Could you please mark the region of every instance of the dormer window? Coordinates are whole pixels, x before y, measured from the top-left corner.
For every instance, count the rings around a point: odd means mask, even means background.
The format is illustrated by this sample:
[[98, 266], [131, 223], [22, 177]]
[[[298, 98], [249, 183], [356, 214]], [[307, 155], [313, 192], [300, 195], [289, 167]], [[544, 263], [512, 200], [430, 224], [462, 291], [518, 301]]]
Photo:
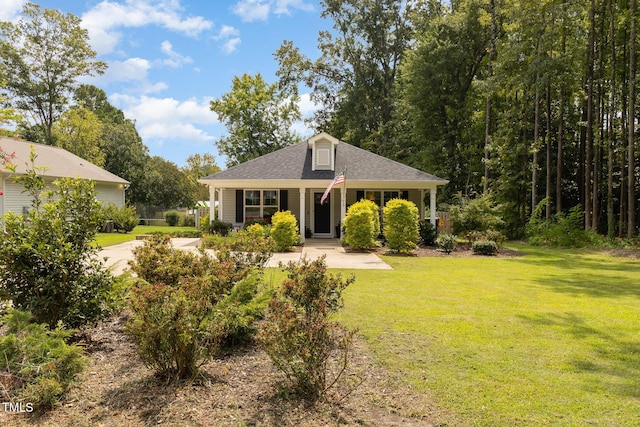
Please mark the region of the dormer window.
[[308, 143], [310, 148], [312, 151], [312, 170], [328, 170], [335, 171], [335, 149], [338, 143], [338, 140], [331, 136], [325, 133], [321, 133], [309, 139]]

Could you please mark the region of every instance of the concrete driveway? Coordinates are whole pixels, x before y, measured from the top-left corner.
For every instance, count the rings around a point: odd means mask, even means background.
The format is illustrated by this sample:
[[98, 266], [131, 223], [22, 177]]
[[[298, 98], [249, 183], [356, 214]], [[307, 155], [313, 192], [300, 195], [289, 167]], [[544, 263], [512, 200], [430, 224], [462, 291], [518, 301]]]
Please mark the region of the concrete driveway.
[[[275, 253], [267, 263], [267, 267], [278, 267], [280, 262], [287, 263], [291, 261], [296, 261], [305, 256], [309, 259], [315, 259], [326, 254], [325, 262], [328, 268], [363, 269], [391, 270], [392, 268], [375, 254], [371, 253], [346, 253], [338, 239], [307, 239], [300, 252]], [[114, 274], [121, 274], [128, 266], [128, 262], [132, 257], [132, 249], [145, 243], [141, 240], [137, 240], [106, 247], [99, 252], [99, 258], [106, 258], [105, 265], [113, 269]], [[196, 250], [201, 240], [194, 238], [174, 238], [170, 240], [176, 248], [184, 250]]]

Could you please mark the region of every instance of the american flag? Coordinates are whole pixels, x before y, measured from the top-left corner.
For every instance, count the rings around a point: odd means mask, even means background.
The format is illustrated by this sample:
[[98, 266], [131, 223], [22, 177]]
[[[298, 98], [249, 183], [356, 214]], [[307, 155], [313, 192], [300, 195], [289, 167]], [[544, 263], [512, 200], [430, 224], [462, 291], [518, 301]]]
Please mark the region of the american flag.
[[345, 182], [345, 176], [344, 171], [338, 174], [330, 183], [323, 195], [320, 202], [321, 206], [325, 201], [333, 187], [337, 185], [341, 184]]

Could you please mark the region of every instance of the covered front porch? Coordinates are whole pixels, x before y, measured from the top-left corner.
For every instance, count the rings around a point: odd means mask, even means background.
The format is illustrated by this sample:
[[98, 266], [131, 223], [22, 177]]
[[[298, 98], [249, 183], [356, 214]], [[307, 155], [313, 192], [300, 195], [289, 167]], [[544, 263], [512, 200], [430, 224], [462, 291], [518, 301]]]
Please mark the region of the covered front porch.
[[[390, 199], [399, 198], [409, 200], [417, 205], [421, 219], [429, 218], [432, 224], [436, 225], [436, 201], [437, 189], [436, 185], [419, 188], [410, 188], [406, 182], [397, 185], [387, 182], [369, 183], [368, 188], [361, 185], [351, 187], [344, 184], [333, 188], [323, 204], [321, 200], [327, 186], [327, 180], [320, 182], [305, 182], [300, 187], [293, 187], [290, 183], [264, 182], [260, 183], [252, 182], [249, 186], [241, 188], [215, 187], [210, 185], [210, 197], [212, 201], [217, 201], [215, 217], [222, 221], [231, 223], [238, 229], [248, 220], [262, 219], [269, 223], [272, 215], [278, 211], [290, 210], [297, 219], [303, 243], [306, 234], [317, 238], [340, 238], [340, 230], [349, 206], [362, 199], [373, 200], [381, 209]], [[211, 219], [215, 218], [213, 213]]]

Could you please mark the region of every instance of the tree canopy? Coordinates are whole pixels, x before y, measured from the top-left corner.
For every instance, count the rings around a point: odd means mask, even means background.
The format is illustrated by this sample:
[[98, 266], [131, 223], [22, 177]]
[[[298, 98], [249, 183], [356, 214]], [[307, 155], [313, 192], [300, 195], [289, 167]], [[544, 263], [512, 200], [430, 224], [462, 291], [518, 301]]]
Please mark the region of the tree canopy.
[[228, 136], [222, 137], [216, 142], [219, 152], [227, 156], [227, 166], [231, 166], [260, 156], [300, 141], [300, 137], [292, 131], [291, 127], [295, 121], [301, 119], [301, 114], [297, 102], [298, 98], [296, 94], [279, 89], [277, 84], [268, 84], [259, 73], [255, 75], [246, 74], [234, 77], [231, 91], [219, 98], [211, 101], [210, 108], [218, 115], [218, 119], [224, 123], [228, 132]]
[[28, 2], [23, 9], [21, 18], [17, 23], [7, 22], [0, 22], [0, 79], [6, 83], [4, 87], [14, 108], [22, 113], [26, 119], [37, 127], [44, 143], [53, 144], [52, 130], [53, 124], [67, 108], [67, 99], [77, 85], [78, 78], [103, 73], [106, 68], [106, 63], [92, 60], [97, 56], [88, 43], [88, 32], [80, 26], [80, 19], [72, 14], [64, 14], [54, 9], [41, 9], [39, 5]]

